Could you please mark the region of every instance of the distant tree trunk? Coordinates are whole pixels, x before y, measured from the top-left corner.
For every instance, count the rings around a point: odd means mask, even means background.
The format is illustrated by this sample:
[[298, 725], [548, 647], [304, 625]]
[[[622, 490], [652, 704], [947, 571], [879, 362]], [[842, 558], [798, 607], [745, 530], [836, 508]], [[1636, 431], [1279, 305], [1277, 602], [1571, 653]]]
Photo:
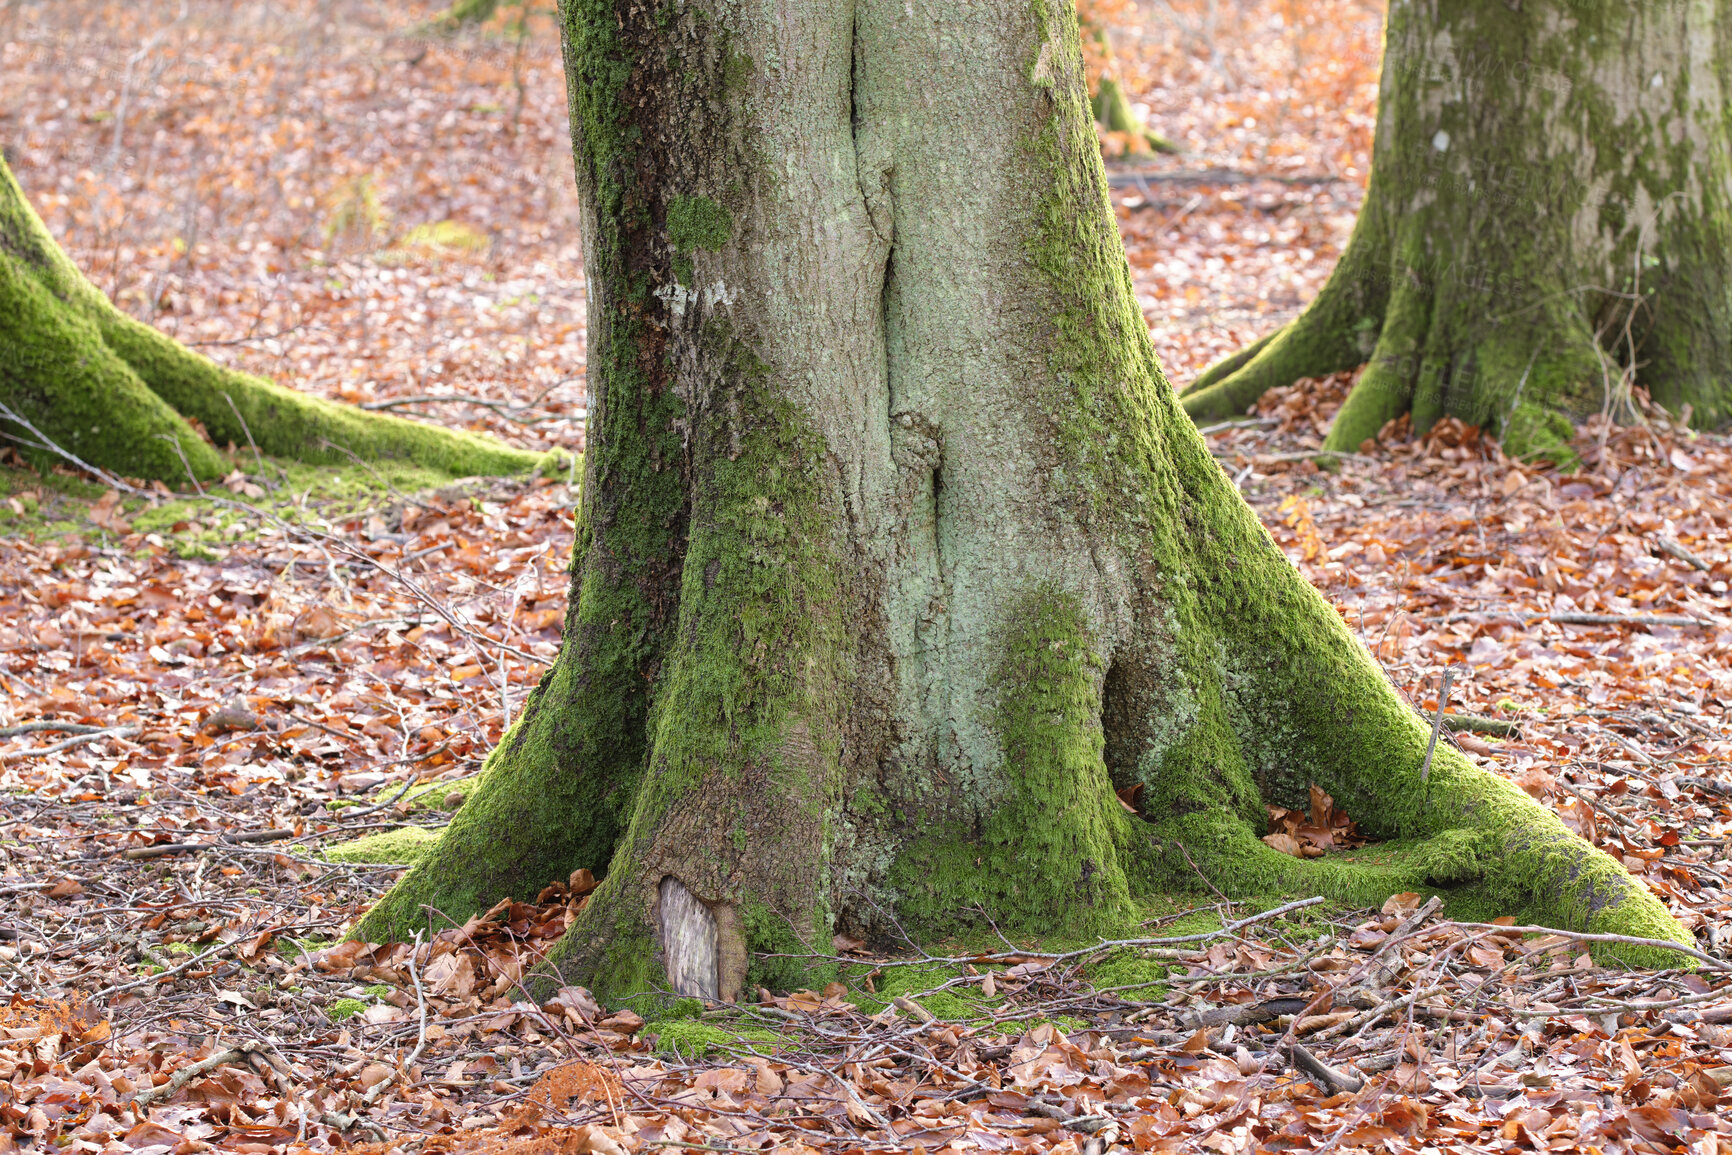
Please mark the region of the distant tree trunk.
[[176, 482], [218, 476], [231, 468], [186, 420], [196, 418], [215, 440], [300, 460], [347, 463], [350, 452], [363, 458], [402, 458], [452, 474], [521, 472], [541, 459], [481, 437], [333, 404], [218, 365], [116, 309], [78, 270], [47, 232], [0, 155], [0, 407], [0, 437], [43, 464], [60, 460], [41, 439], [89, 464], [130, 477]]
[[1628, 368], [1656, 402], [1707, 427], [1732, 419], [1732, 140], [1727, 119], [1732, 90], [1732, 3], [1585, 4], [1572, 0], [1398, 0], [1390, 5], [1371, 182], [1350, 245], [1323, 291], [1299, 319], [1207, 371], [1184, 392], [1184, 408], [1198, 420], [1238, 415], [1270, 387], [1367, 363], [1327, 439], [1330, 448], [1355, 449], [1390, 419], [1410, 411], [1417, 431], [1447, 413], [1503, 433], [1507, 452], [1567, 458], [1568, 418], [1618, 403], [1617, 385]]
[[[1689, 940], [1653, 896], [1511, 784], [1444, 746], [1421, 786], [1427, 729], [1323, 598], [1298, 575], [1213, 460], [1165, 383], [1136, 302], [1093, 131], [1071, 0], [1005, 0], [964, 11], [957, 0], [754, 0], [657, 8], [626, 0], [564, 0], [563, 29], [589, 288], [592, 418], [564, 648], [437, 845], [354, 930], [375, 941], [464, 918], [585, 866], [606, 876], [556, 952], [563, 975], [610, 996], [653, 988], [713, 996], [810, 980], [799, 961], [762, 955], [828, 949], [832, 933], [946, 935], [990, 919], [1008, 933], [1115, 931], [1139, 922], [1143, 898], [1208, 883], [1235, 895], [1314, 891], [1371, 903], [1403, 889], [1443, 887], [1456, 909]], [[1360, 859], [1298, 860], [1264, 845], [1266, 799], [1297, 805], [1318, 782], [1387, 844]]]

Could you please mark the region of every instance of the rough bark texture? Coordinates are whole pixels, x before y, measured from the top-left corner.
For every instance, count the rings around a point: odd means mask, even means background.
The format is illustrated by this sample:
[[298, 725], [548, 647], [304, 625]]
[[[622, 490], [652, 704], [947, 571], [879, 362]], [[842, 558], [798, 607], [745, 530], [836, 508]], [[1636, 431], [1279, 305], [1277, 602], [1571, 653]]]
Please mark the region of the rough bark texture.
[[1271, 386], [1368, 364], [1326, 441], [1330, 448], [1352, 449], [1406, 411], [1421, 432], [1446, 413], [1504, 433], [1506, 451], [1567, 458], [1567, 419], [1613, 405], [1626, 368], [1662, 405], [1708, 428], [1732, 419], [1732, 146], [1727, 102], [1732, 93], [1732, 4], [1717, 0], [1622, 5], [1556, 0], [1398, 0], [1390, 4], [1371, 182], [1348, 249], [1316, 301], [1290, 325], [1210, 369], [1185, 391], [1184, 408], [1199, 421], [1237, 415]]
[[[117, 309], [80, 272], [53, 240], [0, 156], [0, 401], [52, 442], [86, 462], [129, 477], [184, 482], [189, 472], [202, 479], [219, 476], [229, 468], [185, 420], [195, 417], [218, 443], [255, 444], [262, 452], [308, 461], [348, 463], [350, 453], [365, 458], [402, 458], [455, 475], [523, 472], [541, 459], [483, 438], [333, 404], [221, 367]], [[0, 436], [46, 465], [60, 460], [21, 425], [0, 419]]]
[[[1427, 731], [1332, 609], [1295, 571], [1215, 464], [1163, 378], [1139, 312], [1106, 193], [1070, 0], [872, 0], [643, 6], [627, 0], [564, 0], [562, 16], [590, 295], [592, 417], [565, 648], [440, 842], [354, 931], [375, 941], [466, 916], [584, 866], [606, 875], [557, 952], [562, 974], [610, 996], [656, 988], [723, 995], [810, 980], [795, 960], [760, 957], [828, 945], [832, 933], [943, 935], [989, 917], [1007, 932], [1081, 934], [1132, 923], [1148, 895], [1208, 882], [1231, 893], [1320, 892], [1371, 902], [1401, 889], [1444, 886], [1459, 909], [1687, 939], [1650, 894], [1511, 784], [1442, 749], [1426, 796], [1418, 782]], [[1358, 860], [1299, 861], [1263, 845], [1264, 798], [1296, 805], [1317, 781], [1388, 844]], [[1126, 813], [1113, 790], [1138, 787], [1139, 815]]]

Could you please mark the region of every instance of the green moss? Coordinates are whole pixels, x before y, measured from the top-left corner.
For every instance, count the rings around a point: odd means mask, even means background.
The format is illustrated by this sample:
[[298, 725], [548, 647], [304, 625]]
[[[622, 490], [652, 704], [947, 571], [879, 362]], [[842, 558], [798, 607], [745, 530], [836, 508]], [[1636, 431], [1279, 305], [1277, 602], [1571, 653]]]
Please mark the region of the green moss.
[[1135, 113], [1118, 81], [1110, 76], [1101, 76], [1092, 104], [1096, 119], [1109, 131], [1127, 133], [1133, 142], [1132, 151], [1145, 154], [1149, 152], [1176, 153], [1180, 151], [1175, 143], [1148, 128]]
[[1575, 430], [1569, 419], [1561, 414], [1536, 405], [1526, 404], [1517, 407], [1501, 431], [1503, 451], [1512, 458], [1526, 462], [1550, 462], [1566, 473], [1580, 469], [1581, 459], [1572, 446]]
[[[1128, 997], [1150, 1002], [1162, 1002], [1167, 992], [1162, 983], [1172, 972], [1172, 968], [1158, 961], [1144, 957], [1134, 950], [1122, 949], [1089, 966], [1086, 971], [1086, 978], [1095, 989], [1121, 991]], [[1184, 933], [1174, 930], [1166, 933]]]
[[302, 956], [314, 954], [334, 944], [335, 940], [314, 937], [300, 938], [290, 936], [276, 938], [273, 943], [274, 948], [281, 956], [292, 962], [300, 960]]
[[[908, 999], [939, 1018], [948, 1021], [976, 1021], [990, 1017], [994, 1008], [1003, 1003], [1004, 996], [985, 997], [979, 984], [980, 980], [960, 967], [931, 964], [918, 964], [886, 968], [880, 971], [864, 966], [844, 968], [839, 977], [849, 986], [848, 1000], [868, 1014], [874, 1014], [892, 1005], [897, 997]], [[873, 990], [867, 989], [866, 978], [867, 973], [874, 973]], [[986, 939], [980, 939], [979, 947], [991, 950]], [[945, 990], [937, 990], [955, 980], [963, 980]]]
[[1119, 847], [1128, 837], [1128, 824], [1115, 802], [1102, 759], [1101, 707], [1098, 690], [1101, 662], [1090, 646], [1087, 619], [1074, 597], [1049, 587], [1032, 592], [1006, 625], [995, 722], [1004, 761], [1000, 796], [978, 835], [959, 826], [942, 826], [914, 839], [892, 866], [891, 878], [902, 917], [915, 933], [944, 933], [955, 926], [959, 911], [981, 909], [1006, 931], [1039, 933], [1109, 924], [1128, 918], [1131, 908]]
[[355, 840], [330, 847], [323, 852], [328, 861], [356, 864], [414, 864], [426, 857], [439, 842], [440, 832], [418, 827], [404, 827], [396, 830], [371, 834]]
[[342, 1022], [364, 1012], [367, 1008], [367, 1004], [357, 999], [345, 997], [337, 1000], [326, 1007], [325, 1012], [328, 1019], [334, 1023]]
[[484, 23], [491, 18], [498, 9], [499, 0], [457, 0], [450, 7], [430, 18], [424, 26], [426, 29], [448, 34], [456, 32], [462, 29]]
[[740, 915], [747, 948], [751, 955], [746, 982], [746, 988], [764, 987], [773, 991], [786, 992], [801, 989], [820, 989], [836, 978], [836, 964], [800, 957], [766, 958], [761, 955], [799, 955], [812, 953], [810, 947], [796, 937], [788, 921], [756, 897], [750, 897], [741, 907]]
[[728, 1027], [687, 1019], [660, 1022], [655, 1025], [656, 1051], [690, 1061], [718, 1055], [764, 1054], [783, 1041], [780, 1035], [767, 1029], [747, 1027]]
[[719, 251], [732, 239], [734, 228], [733, 217], [725, 207], [704, 196], [677, 195], [669, 199], [666, 216], [669, 241], [676, 250], [688, 253], [695, 250]]
[[[457, 806], [449, 805], [446, 800], [452, 793], [461, 796], [463, 805], [473, 795], [481, 780], [481, 774], [472, 774], [460, 778], [436, 780], [409, 791], [398, 804], [412, 811], [439, 810], [444, 811], [455, 810]], [[373, 804], [388, 802], [402, 790], [402, 786], [397, 784], [386, 784], [374, 792], [370, 799]]]
[[382, 999], [387, 997], [393, 993], [394, 988], [385, 984], [375, 984], [367, 987], [365, 991], [368, 996], [374, 999]]

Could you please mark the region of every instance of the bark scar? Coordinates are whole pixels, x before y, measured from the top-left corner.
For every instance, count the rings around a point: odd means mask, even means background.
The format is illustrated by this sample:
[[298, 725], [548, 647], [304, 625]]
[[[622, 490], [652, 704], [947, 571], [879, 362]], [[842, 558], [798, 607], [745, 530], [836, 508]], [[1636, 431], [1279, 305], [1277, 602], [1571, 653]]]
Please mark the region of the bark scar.
[[681, 881], [670, 875], [661, 880], [658, 890], [658, 919], [669, 982], [677, 995], [713, 1000], [719, 996], [720, 986], [718, 970], [718, 929], [715, 915]]

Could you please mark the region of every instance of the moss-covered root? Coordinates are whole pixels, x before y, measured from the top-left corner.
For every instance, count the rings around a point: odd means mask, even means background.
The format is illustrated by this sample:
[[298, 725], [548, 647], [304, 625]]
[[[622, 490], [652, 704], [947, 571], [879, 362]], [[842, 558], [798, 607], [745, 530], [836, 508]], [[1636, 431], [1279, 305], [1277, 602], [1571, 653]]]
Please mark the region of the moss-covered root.
[[936, 824], [902, 851], [890, 873], [902, 924], [913, 933], [935, 939], [954, 930], [960, 910], [980, 911], [1007, 933], [1086, 934], [1136, 925], [1130, 878], [1148, 864], [1127, 814], [1116, 801], [1103, 759], [1102, 662], [1092, 645], [1087, 617], [1077, 598], [1049, 585], [1030, 592], [1012, 610], [1001, 629], [1004, 654], [996, 677], [1000, 690], [993, 721], [1004, 756], [1002, 800], [981, 823]]
[[1410, 279], [1403, 278], [1393, 293], [1374, 352], [1366, 368], [1336, 416], [1325, 439], [1325, 449], [1356, 452], [1364, 441], [1375, 438], [1386, 423], [1412, 408], [1416, 373], [1422, 356], [1431, 319], [1432, 295], [1419, 289]]
[[427, 30], [447, 34], [451, 34], [484, 23], [492, 17], [499, 7], [500, 0], [457, 0], [447, 8], [429, 19], [422, 27]]
[[415, 858], [413, 868], [356, 924], [351, 936], [364, 941], [402, 941], [428, 925], [457, 925], [506, 896], [526, 901], [551, 881], [563, 880], [580, 867], [601, 872], [612, 853], [619, 824], [620, 767], [608, 765], [584, 739], [595, 726], [619, 722], [621, 704], [628, 698], [613, 681], [593, 673], [597, 655], [592, 647], [579, 646], [564, 654], [531, 700], [524, 715], [493, 751], [479, 781], [438, 840]]
[[[197, 419], [218, 443], [253, 444], [266, 453], [313, 462], [346, 463], [351, 457], [403, 459], [453, 475], [515, 473], [531, 469], [541, 458], [487, 439], [330, 403], [218, 365], [121, 312], [83, 276], [54, 241], [0, 157], [0, 401], [56, 445], [88, 463], [130, 476], [183, 482], [188, 472], [205, 479], [225, 472], [224, 461], [194, 431], [187, 419]], [[22, 426], [0, 427], [43, 463], [58, 459], [45, 448], [27, 448], [34, 439]]]
[[1282, 328], [1210, 367], [1180, 395], [1184, 409], [1194, 421], [1219, 420], [1240, 416], [1270, 389], [1288, 385], [1301, 377], [1326, 375], [1363, 364], [1369, 351], [1367, 337], [1376, 335], [1382, 312], [1377, 285], [1345, 267], [1345, 263], [1337, 268], [1321, 294], [1303, 314]]
[[455, 476], [502, 475], [526, 472], [542, 462], [543, 455], [513, 448], [486, 437], [329, 402], [260, 378], [227, 370], [105, 304], [98, 321], [107, 345], [118, 353], [151, 390], [182, 415], [199, 420], [218, 443], [255, 444], [265, 453], [309, 462], [343, 464], [357, 457], [365, 460], [400, 459]]
[[1109, 131], [1126, 133], [1133, 142], [1133, 152], [1177, 154], [1180, 150], [1176, 143], [1149, 128], [1135, 113], [1123, 88], [1115, 78], [1109, 75], [1102, 75], [1092, 102], [1096, 119]]

